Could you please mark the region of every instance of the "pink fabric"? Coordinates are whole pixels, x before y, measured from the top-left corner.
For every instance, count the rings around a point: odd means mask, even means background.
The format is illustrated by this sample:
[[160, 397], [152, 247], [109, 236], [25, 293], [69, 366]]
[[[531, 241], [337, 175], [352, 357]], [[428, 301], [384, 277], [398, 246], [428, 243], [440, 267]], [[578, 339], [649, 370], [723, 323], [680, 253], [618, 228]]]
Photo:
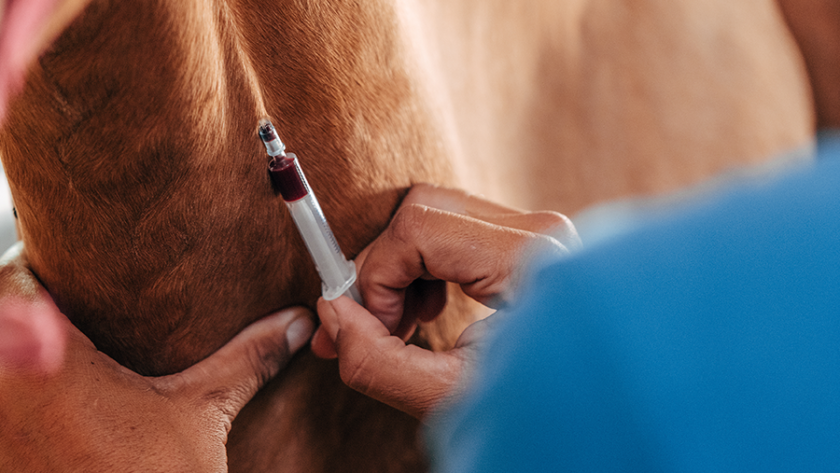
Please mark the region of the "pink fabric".
[[[60, 367], [64, 352], [65, 338], [61, 323], [62, 315], [46, 294], [44, 298], [30, 301], [11, 295], [0, 298], [0, 365], [17, 365], [41, 371], [54, 372]], [[9, 99], [22, 86], [27, 67], [40, 51], [37, 42], [40, 33], [57, 4], [57, 0], [6, 0], [0, 7], [0, 126], [4, 118]]]
[[44, 300], [28, 301], [17, 296], [11, 295], [0, 298], [0, 365], [11, 365], [40, 371], [51, 372], [57, 371], [61, 365], [65, 344], [65, 336], [60, 317], [64, 317], [50, 299]]
[[49, 16], [55, 10], [57, 0], [6, 0], [0, 7], [0, 61], [0, 123], [2, 123], [10, 96], [21, 88], [27, 67], [39, 52], [40, 45], [36, 41]]

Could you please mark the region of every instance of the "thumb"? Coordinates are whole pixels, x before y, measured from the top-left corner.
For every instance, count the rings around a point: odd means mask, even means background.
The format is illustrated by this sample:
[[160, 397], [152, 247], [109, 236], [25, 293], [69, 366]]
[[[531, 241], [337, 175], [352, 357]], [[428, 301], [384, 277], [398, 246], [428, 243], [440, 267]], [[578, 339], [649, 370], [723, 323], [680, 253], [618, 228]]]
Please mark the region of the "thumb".
[[306, 344], [314, 329], [314, 324], [311, 313], [304, 308], [298, 307], [283, 310], [251, 324], [215, 353], [179, 374], [166, 377], [165, 382], [178, 383], [173, 387], [183, 395], [211, 400], [220, 404], [220, 408], [229, 416], [231, 421], [254, 395], [287, 364], [295, 353]]
[[333, 301], [318, 300], [318, 312], [326, 332], [334, 340], [337, 352], [341, 378], [351, 388], [418, 418], [422, 418], [428, 411], [452, 392], [460, 375], [463, 361], [457, 350], [443, 353], [437, 353], [412, 345], [406, 345], [402, 339], [392, 335], [382, 322], [365, 309], [348, 298], [343, 296]]

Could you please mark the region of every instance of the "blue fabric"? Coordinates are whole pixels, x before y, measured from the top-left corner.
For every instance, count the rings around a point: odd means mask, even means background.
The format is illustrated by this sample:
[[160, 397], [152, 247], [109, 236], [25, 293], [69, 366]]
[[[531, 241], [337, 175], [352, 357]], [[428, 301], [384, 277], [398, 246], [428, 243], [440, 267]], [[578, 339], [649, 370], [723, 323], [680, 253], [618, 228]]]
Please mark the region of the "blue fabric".
[[470, 391], [432, 420], [431, 448], [435, 472], [603, 471], [680, 472], [741, 471], [840, 471], [840, 139], [822, 139], [819, 161], [777, 181], [733, 190], [599, 248], [595, 248], [541, 269], [517, 306], [506, 317], [490, 344]]

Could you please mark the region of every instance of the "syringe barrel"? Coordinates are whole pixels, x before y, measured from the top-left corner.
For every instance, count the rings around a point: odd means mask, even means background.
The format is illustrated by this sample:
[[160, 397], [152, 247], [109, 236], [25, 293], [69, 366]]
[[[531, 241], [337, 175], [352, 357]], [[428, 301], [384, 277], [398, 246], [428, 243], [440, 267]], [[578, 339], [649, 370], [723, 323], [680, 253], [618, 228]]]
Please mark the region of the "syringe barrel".
[[286, 204], [301, 235], [314, 261], [322, 282], [322, 296], [327, 300], [332, 300], [349, 291], [349, 295], [360, 302], [355, 288], [351, 289], [355, 282], [356, 272], [355, 263], [347, 260], [341, 251], [317, 201], [313, 193], [309, 192], [304, 197]]
[[273, 184], [280, 193], [294, 221], [315, 264], [322, 281], [322, 296], [327, 300], [333, 300], [344, 294], [352, 298], [358, 303], [363, 303], [355, 285], [356, 275], [355, 264], [345, 258], [329, 226], [317, 200], [310, 188], [294, 154], [284, 152], [285, 147], [276, 135], [273, 126], [267, 121], [260, 126], [260, 135], [268, 152], [273, 158], [269, 168]]

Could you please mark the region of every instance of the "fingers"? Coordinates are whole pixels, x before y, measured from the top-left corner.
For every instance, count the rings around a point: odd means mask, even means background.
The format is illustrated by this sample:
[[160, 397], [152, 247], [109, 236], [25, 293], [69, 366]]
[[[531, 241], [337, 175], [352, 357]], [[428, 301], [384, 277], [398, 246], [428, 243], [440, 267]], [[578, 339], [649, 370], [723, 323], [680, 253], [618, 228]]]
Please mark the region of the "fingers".
[[422, 418], [425, 413], [453, 391], [462, 370], [463, 360], [455, 353], [437, 353], [425, 350], [413, 345], [406, 345], [402, 339], [390, 335], [390, 331], [372, 314], [348, 298], [341, 297], [333, 301], [318, 300], [318, 312], [325, 331], [334, 340], [338, 355], [341, 378], [351, 388], [418, 418]]
[[579, 249], [582, 245], [579, 237], [570, 219], [560, 213], [548, 211], [538, 211], [525, 213], [497, 215], [473, 216], [480, 220], [500, 226], [513, 228], [536, 234], [540, 234], [553, 238], [570, 251]]
[[574, 249], [580, 247], [580, 240], [570, 220], [565, 216], [557, 212], [549, 211], [541, 211], [531, 212], [523, 211], [492, 202], [462, 190], [442, 187], [426, 184], [417, 184], [411, 188], [402, 205], [418, 204], [478, 219], [486, 222], [545, 235], [555, 238], [562, 244], [570, 249]]
[[402, 205], [418, 204], [458, 214], [479, 218], [486, 216], [498, 216], [508, 214], [522, 214], [522, 211], [483, 199], [460, 189], [450, 188], [421, 183], [413, 186], [403, 201]]
[[191, 397], [199, 396], [217, 404], [231, 421], [248, 401], [272, 378], [285, 366], [296, 352], [307, 343], [314, 329], [314, 322], [310, 312], [303, 308], [291, 308], [266, 317], [250, 325], [227, 344], [211, 356], [179, 374], [159, 379], [163, 390], [173, 390]]
[[[438, 280], [429, 281], [418, 279], [407, 288], [405, 294], [405, 310], [397, 328], [392, 331], [393, 335], [407, 341], [415, 331], [418, 322], [429, 322], [442, 312], [447, 300], [446, 286], [445, 282]], [[327, 359], [333, 359], [338, 356], [333, 342], [322, 325], [316, 331], [311, 342], [311, 347], [314, 354], [320, 358]]]
[[311, 349], [314, 354], [320, 358], [325, 359], [333, 359], [338, 356], [333, 342], [323, 325], [317, 329], [312, 338], [311, 343]]
[[497, 225], [476, 219], [415, 204], [411, 204], [400, 208], [389, 226], [372, 245], [361, 268], [359, 279], [359, 285], [368, 310], [379, 318], [393, 333], [400, 323], [405, 305], [406, 288], [418, 278], [437, 279], [460, 284], [465, 293], [478, 301], [486, 304], [507, 290], [517, 274], [524, 252], [545, 251], [564, 253], [569, 251], [554, 239], [519, 229]]

